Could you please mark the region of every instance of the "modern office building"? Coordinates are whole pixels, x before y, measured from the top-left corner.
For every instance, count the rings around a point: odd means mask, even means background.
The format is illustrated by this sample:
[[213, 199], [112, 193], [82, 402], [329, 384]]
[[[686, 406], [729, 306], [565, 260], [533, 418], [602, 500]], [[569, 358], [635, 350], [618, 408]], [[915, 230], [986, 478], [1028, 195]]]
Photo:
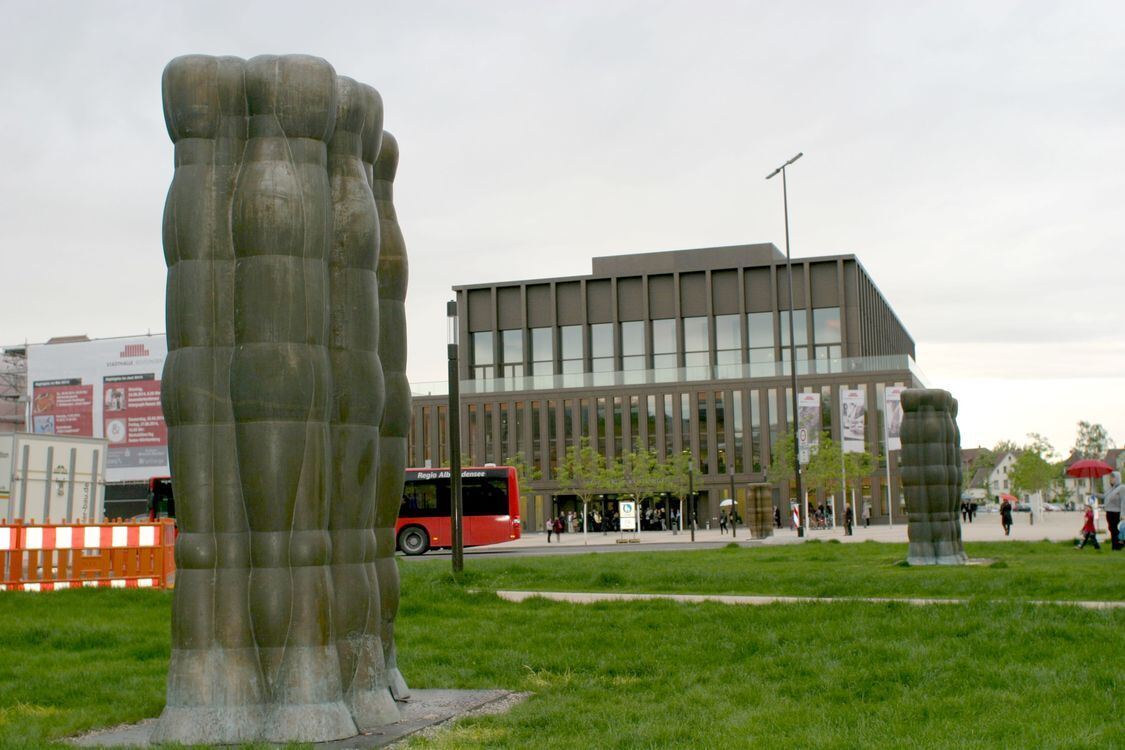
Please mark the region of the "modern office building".
[[[571, 506], [572, 498], [555, 497], [557, 469], [568, 447], [585, 438], [611, 461], [635, 444], [655, 451], [662, 458], [688, 450], [702, 475], [697, 514], [701, 525], [717, 520], [721, 500], [733, 493], [741, 509], [747, 501], [778, 505], [787, 518], [789, 499], [796, 496], [795, 484], [772, 486], [764, 478], [773, 450], [792, 422], [789, 325], [789, 291], [786, 258], [770, 243], [593, 258], [591, 275], [455, 286], [460, 344], [460, 414], [462, 451], [474, 464], [501, 463], [520, 452], [542, 471], [542, 480], [524, 484], [522, 514], [527, 528], [540, 529], [547, 515]], [[884, 455], [884, 386], [922, 386], [922, 377], [914, 363], [914, 342], [854, 254], [793, 260], [794, 344], [799, 392], [820, 394], [822, 427], [840, 439], [840, 389], [861, 389], [866, 393], [865, 448], [873, 454]], [[448, 400], [444, 384], [416, 384], [408, 461], [415, 466], [448, 466]], [[895, 497], [894, 517], [899, 520], [900, 487], [893, 459], [888, 494], [886, 462], [861, 481], [862, 500], [871, 503], [874, 522], [886, 522], [890, 497]]]

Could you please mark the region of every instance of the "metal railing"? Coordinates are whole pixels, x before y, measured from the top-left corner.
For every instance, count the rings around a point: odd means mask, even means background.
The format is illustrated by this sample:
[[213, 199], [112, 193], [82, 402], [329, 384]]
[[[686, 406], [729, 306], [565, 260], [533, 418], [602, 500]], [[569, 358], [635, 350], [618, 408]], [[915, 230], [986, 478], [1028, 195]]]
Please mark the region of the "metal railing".
[[[789, 362], [760, 362], [735, 364], [707, 365], [673, 368], [519, 376], [485, 379], [461, 380], [460, 385], [461, 395], [491, 393], [585, 389], [606, 387], [737, 380], [774, 379], [789, 376]], [[854, 375], [859, 377], [874, 373], [908, 371], [919, 384], [926, 385], [928, 379], [909, 355], [886, 355], [882, 356], [823, 359], [797, 361], [798, 377], [825, 375]], [[410, 383], [413, 396], [448, 396], [448, 383], [444, 381]]]

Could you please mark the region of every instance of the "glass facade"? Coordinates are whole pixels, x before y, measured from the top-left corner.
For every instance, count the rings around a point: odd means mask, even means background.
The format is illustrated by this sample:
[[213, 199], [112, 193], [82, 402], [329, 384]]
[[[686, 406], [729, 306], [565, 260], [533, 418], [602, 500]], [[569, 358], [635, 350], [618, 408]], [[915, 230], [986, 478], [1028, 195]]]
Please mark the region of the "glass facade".
[[[784, 299], [784, 265], [756, 259], [742, 268], [721, 266], [736, 252], [688, 254], [671, 265], [633, 261], [596, 262], [594, 281], [540, 280], [458, 289], [467, 298], [462, 323], [462, 451], [476, 462], [503, 461], [519, 453], [542, 473], [541, 482], [526, 489], [526, 507], [539, 522], [552, 509], [569, 508], [569, 498], [553, 498], [558, 465], [567, 448], [586, 438], [608, 460], [635, 449], [652, 451], [665, 460], [686, 450], [701, 474], [701, 519], [717, 515], [717, 500], [726, 494], [729, 471], [740, 475], [736, 497], [770, 497], [770, 490], [757, 486], [792, 419], [792, 399], [788, 392], [791, 358], [800, 361], [799, 389], [820, 395], [824, 431], [839, 430], [837, 389], [845, 379], [868, 391], [868, 449], [883, 451], [883, 384], [905, 379], [916, 384], [926, 381], [913, 362], [913, 343], [853, 258], [804, 260], [804, 306], [793, 313], [795, 354], [790, 353], [789, 310], [767, 309], [777, 302], [778, 279]], [[438, 398], [442, 384], [414, 384], [415, 403], [409, 447], [410, 465], [448, 465], [448, 411]], [[884, 482], [881, 467], [862, 485], [878, 505]], [[783, 484], [773, 490], [775, 501], [793, 492]], [[531, 507], [536, 492], [544, 493], [541, 506]], [[519, 327], [529, 317], [537, 326]]]
[[561, 371], [564, 374], [585, 372], [582, 336], [582, 327], [577, 325], [560, 327], [561, 359]]
[[647, 369], [644, 344], [644, 321], [627, 321], [620, 324], [622, 359], [622, 370], [630, 371]]
[[653, 370], [668, 369], [677, 367], [676, 346], [676, 321], [672, 319], [660, 319], [652, 321], [653, 361]]
[[532, 375], [550, 375], [554, 373], [553, 358], [554, 360], [552, 329], [547, 327], [530, 328]]
[[502, 356], [501, 367], [503, 377], [515, 377], [524, 376], [523, 329], [509, 329], [501, 331], [501, 352]]
[[697, 317], [683, 317], [684, 335], [684, 367], [690, 367], [710, 364], [709, 357], [709, 348], [707, 318], [701, 316]]
[[[798, 374], [807, 374], [807, 365], [803, 364], [809, 360], [807, 316], [805, 310], [798, 310], [793, 319], [793, 325], [794, 347], [796, 351], [796, 359], [798, 363]], [[789, 373], [789, 363], [792, 355], [789, 339], [789, 310], [779, 312], [779, 327], [781, 347], [781, 361], [785, 363], [784, 372]]]
[[738, 364], [742, 362], [740, 321], [741, 315], [715, 315], [716, 359], [716, 365]]
[[732, 393], [731, 417], [733, 437], [733, 447], [732, 445], [734, 467], [735, 473], [743, 473], [744, 467], [743, 412], [743, 391], [737, 390]]
[[837, 306], [829, 308], [813, 308], [813, 328], [814, 358], [819, 366], [826, 365], [832, 360], [839, 360], [842, 356], [842, 342], [840, 310]]
[[471, 334], [472, 346], [472, 369], [473, 377], [477, 379], [487, 379], [495, 377], [495, 364], [494, 339], [492, 331], [482, 331]]
[[731, 458], [728, 453], [728, 446], [726, 438], [726, 427], [725, 394], [721, 391], [713, 392], [715, 417], [714, 426], [716, 441], [716, 459], [717, 463], [716, 470], [717, 474], [726, 474]]
[[617, 369], [614, 364], [613, 329], [612, 323], [602, 323], [590, 325], [590, 336], [591, 370], [595, 372], [610, 372]]
[[773, 312], [747, 313], [748, 345], [748, 360], [751, 364], [762, 363], [772, 363], [776, 361], [776, 342], [774, 334]]

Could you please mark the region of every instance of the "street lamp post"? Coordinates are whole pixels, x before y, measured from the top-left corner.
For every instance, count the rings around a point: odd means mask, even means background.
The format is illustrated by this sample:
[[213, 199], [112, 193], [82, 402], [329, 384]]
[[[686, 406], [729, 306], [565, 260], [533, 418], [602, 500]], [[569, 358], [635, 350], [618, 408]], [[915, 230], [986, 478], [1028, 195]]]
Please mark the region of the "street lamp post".
[[[789, 310], [788, 321], [789, 334], [794, 446], [793, 453], [797, 500], [803, 506], [803, 498], [798, 439], [797, 414], [797, 393], [796, 354], [794, 328], [793, 280], [790, 251], [790, 242], [787, 201], [787, 187], [786, 168], [794, 163], [804, 155], [800, 152], [768, 175], [767, 181], [780, 173], [783, 179], [783, 198], [786, 254], [786, 267], [788, 283]], [[807, 508], [802, 508], [805, 515], [805, 525], [807, 526]], [[803, 535], [803, 527], [798, 526], [798, 535]]]
[[461, 482], [460, 427], [459, 402], [458, 325], [457, 302], [452, 300], [447, 303], [448, 335], [448, 390], [450, 466], [451, 516], [452, 544], [452, 568], [454, 573], [460, 573], [463, 569], [463, 514]]

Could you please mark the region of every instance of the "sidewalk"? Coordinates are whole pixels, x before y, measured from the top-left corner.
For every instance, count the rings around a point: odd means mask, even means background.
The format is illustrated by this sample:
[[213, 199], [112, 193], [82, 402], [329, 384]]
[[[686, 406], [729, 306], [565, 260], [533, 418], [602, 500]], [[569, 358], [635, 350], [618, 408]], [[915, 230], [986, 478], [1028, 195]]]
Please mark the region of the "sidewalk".
[[[1010, 536], [1004, 537], [999, 514], [978, 514], [973, 523], [962, 523], [962, 537], [965, 542], [1003, 541], [1062, 541], [1078, 539], [1083, 520], [1081, 511], [1046, 513], [1031, 526], [1029, 513], [1016, 513]], [[638, 534], [613, 532], [565, 533], [558, 537], [552, 535], [551, 544], [569, 547], [580, 546], [616, 546], [619, 538], [638, 538], [638, 544], [691, 544], [690, 530], [677, 533], [670, 531], [645, 531]], [[893, 527], [882, 525], [865, 528], [857, 525], [852, 536], [845, 536], [842, 526], [826, 530], [809, 530], [807, 539], [827, 541], [832, 538], [844, 543], [857, 543], [869, 541], [903, 543], [908, 541], [906, 520], [896, 520]], [[733, 542], [770, 545], [799, 543], [806, 541], [790, 528], [774, 529], [773, 535], [763, 540], [753, 538], [748, 527], [740, 526], [735, 537], [729, 531], [724, 535], [717, 529], [696, 529], [696, 543], [716, 544]], [[506, 547], [534, 547], [547, 546], [546, 532], [525, 533], [521, 539], [505, 543]]]

